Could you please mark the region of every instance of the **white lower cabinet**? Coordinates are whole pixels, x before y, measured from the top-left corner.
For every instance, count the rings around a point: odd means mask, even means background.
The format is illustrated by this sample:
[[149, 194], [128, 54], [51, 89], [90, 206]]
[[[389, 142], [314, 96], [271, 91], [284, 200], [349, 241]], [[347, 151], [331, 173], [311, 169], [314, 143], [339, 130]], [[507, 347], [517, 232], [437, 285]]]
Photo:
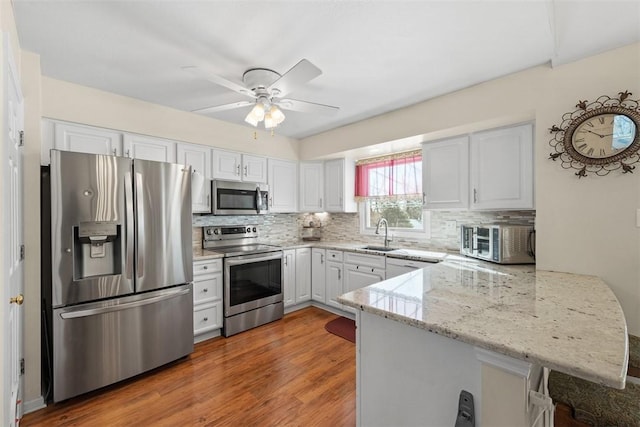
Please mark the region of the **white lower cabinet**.
[[332, 261], [328, 261], [326, 267], [326, 304], [339, 309], [344, 309], [343, 305], [337, 301], [337, 297], [345, 292], [343, 287], [344, 277], [344, 266], [342, 262]]
[[311, 248], [301, 248], [297, 249], [289, 249], [283, 251], [283, 303], [285, 308], [309, 301], [311, 300]]
[[312, 250], [311, 272], [312, 296], [313, 301], [316, 301], [324, 303], [326, 302], [326, 249], [314, 248]]
[[194, 261], [194, 274], [193, 287], [194, 309], [194, 332], [195, 342], [197, 342], [219, 335], [223, 319], [223, 290], [222, 259], [214, 259], [212, 260], [204, 260]]

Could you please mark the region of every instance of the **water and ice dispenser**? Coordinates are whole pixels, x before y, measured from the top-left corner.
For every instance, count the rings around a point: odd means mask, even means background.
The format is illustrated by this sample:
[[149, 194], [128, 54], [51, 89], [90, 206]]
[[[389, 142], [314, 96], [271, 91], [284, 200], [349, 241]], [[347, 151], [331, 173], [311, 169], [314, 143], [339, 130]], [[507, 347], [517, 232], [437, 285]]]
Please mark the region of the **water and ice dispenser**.
[[74, 281], [92, 277], [108, 275], [121, 275], [122, 254], [121, 248], [122, 226], [114, 221], [87, 221], [73, 227], [74, 231]]

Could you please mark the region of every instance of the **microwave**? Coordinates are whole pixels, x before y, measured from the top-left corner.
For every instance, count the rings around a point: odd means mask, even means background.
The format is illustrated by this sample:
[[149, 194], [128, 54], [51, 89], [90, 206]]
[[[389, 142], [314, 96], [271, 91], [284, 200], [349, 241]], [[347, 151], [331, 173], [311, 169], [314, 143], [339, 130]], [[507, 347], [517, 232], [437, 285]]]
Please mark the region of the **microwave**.
[[461, 231], [460, 254], [500, 264], [535, 264], [535, 228], [531, 225], [521, 225], [497, 224], [495, 225], [461, 225]]
[[269, 211], [269, 188], [267, 184], [260, 183], [238, 182], [232, 181], [214, 180], [212, 183], [212, 213], [215, 215], [246, 215], [267, 214]]

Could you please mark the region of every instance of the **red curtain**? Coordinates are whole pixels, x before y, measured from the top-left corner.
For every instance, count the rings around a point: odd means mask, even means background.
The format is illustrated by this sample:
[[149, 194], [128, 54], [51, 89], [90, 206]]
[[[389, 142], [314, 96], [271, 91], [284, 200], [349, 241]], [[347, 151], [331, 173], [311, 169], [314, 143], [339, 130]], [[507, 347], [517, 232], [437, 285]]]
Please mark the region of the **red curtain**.
[[356, 165], [355, 194], [357, 198], [405, 196], [419, 196], [422, 192], [422, 162], [420, 150], [408, 153], [402, 153], [395, 155], [359, 161]]

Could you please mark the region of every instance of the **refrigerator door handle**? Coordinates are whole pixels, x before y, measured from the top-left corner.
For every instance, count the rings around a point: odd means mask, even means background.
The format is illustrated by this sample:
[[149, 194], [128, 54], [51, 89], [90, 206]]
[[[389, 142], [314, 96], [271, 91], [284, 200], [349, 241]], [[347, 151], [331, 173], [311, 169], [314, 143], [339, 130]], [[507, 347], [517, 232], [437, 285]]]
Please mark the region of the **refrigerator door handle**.
[[131, 177], [131, 173], [127, 173], [126, 176], [124, 192], [125, 198], [125, 211], [126, 213], [125, 222], [126, 254], [125, 277], [129, 279], [132, 278], [133, 270], [134, 244], [134, 230], [133, 191]]
[[102, 307], [72, 311], [60, 313], [60, 317], [63, 319], [71, 319], [91, 316], [129, 309], [146, 305], [169, 299], [189, 293], [190, 289], [181, 288], [176, 290], [171, 290], [155, 296], [126, 303]]
[[137, 248], [136, 252], [137, 256], [137, 276], [140, 277], [144, 276], [144, 263], [145, 241], [143, 235], [145, 231], [144, 216], [144, 201], [142, 197], [143, 192], [142, 173], [136, 173], [136, 193], [137, 223], [137, 236], [136, 242]]

